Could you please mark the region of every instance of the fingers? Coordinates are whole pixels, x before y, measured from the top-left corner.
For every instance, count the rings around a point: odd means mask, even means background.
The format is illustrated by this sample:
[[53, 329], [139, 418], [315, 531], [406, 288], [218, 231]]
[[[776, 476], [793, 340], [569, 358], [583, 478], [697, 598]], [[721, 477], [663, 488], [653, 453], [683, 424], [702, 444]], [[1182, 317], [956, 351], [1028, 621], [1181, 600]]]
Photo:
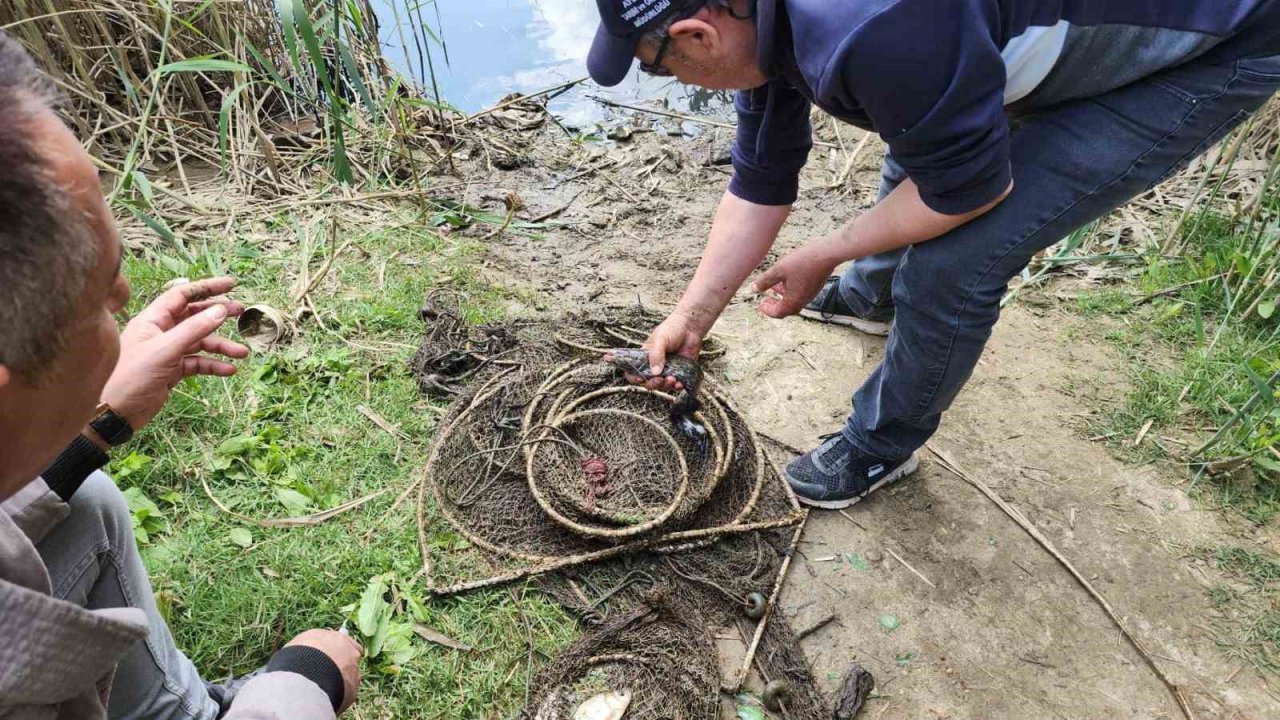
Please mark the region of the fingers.
[[779, 265], [775, 264], [767, 269], [754, 281], [752, 286], [753, 292], [758, 294], [764, 292], [768, 289], [783, 282], [785, 278], [784, 274]]
[[639, 385], [651, 390], [673, 393], [679, 391], [684, 388], [681, 382], [669, 377], [655, 377], [647, 380], [641, 376], [630, 373], [624, 373], [624, 378], [630, 383], [634, 385]]
[[243, 359], [249, 356], [250, 352], [248, 347], [217, 335], [211, 335], [202, 339], [198, 344], [187, 349], [187, 355], [202, 352], [213, 354], [235, 359]]
[[217, 277], [181, 284], [170, 289], [162, 294], [139, 314], [138, 318], [154, 323], [163, 330], [169, 330], [177, 320], [187, 317], [189, 313], [188, 308], [190, 304], [205, 301], [228, 292], [236, 285], [236, 280], [229, 277]]
[[665, 358], [667, 350], [663, 342], [656, 342], [645, 348], [648, 354], [650, 366], [650, 373], [656, 380], [662, 371], [665, 364]]
[[159, 347], [174, 357], [187, 354], [187, 348], [197, 347], [215, 331], [228, 316], [226, 308], [221, 305], [216, 305], [186, 319], [164, 334], [159, 340]]
[[801, 308], [804, 303], [799, 299], [790, 297], [786, 295], [776, 297], [772, 296], [764, 298], [758, 306], [761, 313], [771, 318], [780, 319], [796, 314]]
[[205, 356], [199, 355], [192, 355], [182, 358], [182, 369], [183, 377], [190, 377], [198, 375], [221, 377], [229, 377], [235, 374], [237, 369], [234, 365]]
[[227, 308], [229, 317], [238, 317], [244, 313], [245, 305], [226, 297], [216, 297], [206, 300], [192, 303], [187, 306], [187, 316], [198, 313], [216, 304], [222, 304]]

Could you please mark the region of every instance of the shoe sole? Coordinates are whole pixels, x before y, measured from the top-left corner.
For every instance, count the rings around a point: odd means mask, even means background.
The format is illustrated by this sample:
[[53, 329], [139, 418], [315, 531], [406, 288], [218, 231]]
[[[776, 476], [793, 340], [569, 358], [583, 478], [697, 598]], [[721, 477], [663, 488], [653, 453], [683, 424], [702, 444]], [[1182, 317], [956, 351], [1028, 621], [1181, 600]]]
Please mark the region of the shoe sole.
[[825, 315], [820, 311], [816, 310], [802, 309], [799, 314], [803, 318], [823, 323], [853, 328], [867, 334], [884, 337], [890, 334], [892, 323], [872, 321], [850, 316], [836, 315]]
[[842, 510], [856, 504], [869, 495], [884, 486], [897, 481], [913, 473], [918, 467], [918, 457], [914, 452], [908, 460], [880, 481], [874, 484], [859, 496], [843, 500], [823, 501], [806, 498], [797, 494], [797, 499], [802, 505], [825, 510]]

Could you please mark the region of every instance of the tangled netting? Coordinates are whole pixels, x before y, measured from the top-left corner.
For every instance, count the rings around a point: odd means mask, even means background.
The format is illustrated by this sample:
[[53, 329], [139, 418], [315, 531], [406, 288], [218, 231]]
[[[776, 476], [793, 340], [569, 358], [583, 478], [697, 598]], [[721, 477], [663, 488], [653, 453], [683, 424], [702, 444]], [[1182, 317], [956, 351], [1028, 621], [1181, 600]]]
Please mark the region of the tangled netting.
[[[455, 398], [427, 462], [423, 490], [455, 531], [479, 548], [532, 570], [592, 561], [655, 545], [674, 547], [702, 543], [722, 534], [795, 524], [802, 515], [743, 418], [715, 381], [704, 381], [699, 392], [702, 409], [693, 418], [706, 433], [693, 436], [680, 432], [668, 418], [674, 397], [626, 384], [621, 372], [593, 355], [607, 341], [621, 342], [613, 328], [627, 322], [572, 318], [556, 324], [532, 323], [484, 327], [469, 333], [452, 315], [432, 310], [438, 320], [413, 362], [425, 392], [455, 391]], [[631, 322], [652, 322], [642, 315]]]
[[567, 649], [537, 676], [535, 683], [538, 688], [525, 712], [540, 720], [571, 718], [579, 704], [602, 692], [625, 691], [632, 694], [626, 717], [695, 720], [716, 717], [719, 692], [719, 675], [715, 650], [706, 628], [695, 624], [696, 612], [682, 605], [680, 600], [651, 592], [635, 607], [610, 618]]
[[[658, 318], [637, 307], [541, 322], [470, 327], [437, 298], [423, 309], [429, 332], [412, 363], [424, 393], [454, 398], [434, 442], [419, 491], [419, 531], [428, 587], [444, 595], [537, 575], [542, 588], [584, 622], [585, 636], [545, 667], [533, 680], [525, 717], [547, 720], [572, 719], [580, 704], [601, 693], [627, 691], [631, 700], [625, 718], [716, 718], [722, 691], [736, 691], [750, 672], [774, 689], [773, 711], [788, 718], [830, 718], [833, 704], [821, 695], [785, 616], [773, 610], [803, 515], [759, 441], [720, 385], [706, 378], [697, 393], [700, 409], [692, 418], [698, 433], [683, 432], [669, 417], [676, 397], [628, 385], [619, 370], [599, 360], [607, 349], [638, 346]], [[710, 627], [740, 634], [748, 658], [737, 667], [723, 667], [709, 633]], [[443, 546], [423, 518], [427, 501], [464, 542]], [[464, 547], [483, 551], [470, 567], [461, 562]], [[701, 362], [723, 354], [723, 347], [712, 340]]]

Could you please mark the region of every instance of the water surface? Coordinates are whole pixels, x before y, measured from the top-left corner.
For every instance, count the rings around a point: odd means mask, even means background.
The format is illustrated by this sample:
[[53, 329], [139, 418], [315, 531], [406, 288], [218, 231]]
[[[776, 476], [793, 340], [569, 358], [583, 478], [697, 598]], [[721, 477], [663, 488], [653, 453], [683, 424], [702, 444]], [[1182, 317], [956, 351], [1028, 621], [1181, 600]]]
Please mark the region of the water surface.
[[[430, 90], [430, 69], [418, 46], [427, 42], [435, 68], [436, 82], [443, 99], [466, 113], [486, 108], [510, 92], [534, 92], [587, 75], [585, 61], [599, 19], [594, 0], [435, 0], [438, 7], [429, 0], [370, 0], [379, 17], [380, 35], [386, 56], [394, 68]], [[666, 99], [672, 109], [704, 115], [725, 115], [727, 95], [682, 86], [668, 78], [649, 77], [636, 69], [616, 88], [602, 89], [589, 81], [552, 101], [551, 108], [571, 125], [586, 126], [612, 114], [588, 97], [594, 95], [629, 103], [660, 98]], [[418, 34], [419, 42], [414, 39], [419, 18], [439, 34], [443, 46]]]

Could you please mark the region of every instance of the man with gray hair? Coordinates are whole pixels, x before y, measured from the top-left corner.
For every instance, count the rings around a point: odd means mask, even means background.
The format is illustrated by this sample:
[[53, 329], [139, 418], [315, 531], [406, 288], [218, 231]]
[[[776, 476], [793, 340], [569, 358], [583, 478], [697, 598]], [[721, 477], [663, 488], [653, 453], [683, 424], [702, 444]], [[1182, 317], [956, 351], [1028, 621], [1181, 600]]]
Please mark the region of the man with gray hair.
[[119, 489], [101, 471], [111, 450], [148, 424], [183, 378], [195, 375], [230, 376], [236, 367], [216, 357], [244, 358], [248, 349], [214, 334], [223, 321], [243, 309], [224, 297], [235, 281], [219, 278], [184, 284], [163, 294], [119, 331], [115, 317], [128, 302], [130, 289], [121, 272], [123, 250], [89, 156], [53, 111], [47, 81], [17, 42], [0, 32], [0, 308], [0, 718], [261, 718], [333, 718], [354, 701], [359, 681], [360, 645], [331, 629], [305, 631], [274, 655], [264, 671], [225, 687], [203, 682], [194, 666], [177, 648], [158, 610], [132, 533], [131, 514]]

